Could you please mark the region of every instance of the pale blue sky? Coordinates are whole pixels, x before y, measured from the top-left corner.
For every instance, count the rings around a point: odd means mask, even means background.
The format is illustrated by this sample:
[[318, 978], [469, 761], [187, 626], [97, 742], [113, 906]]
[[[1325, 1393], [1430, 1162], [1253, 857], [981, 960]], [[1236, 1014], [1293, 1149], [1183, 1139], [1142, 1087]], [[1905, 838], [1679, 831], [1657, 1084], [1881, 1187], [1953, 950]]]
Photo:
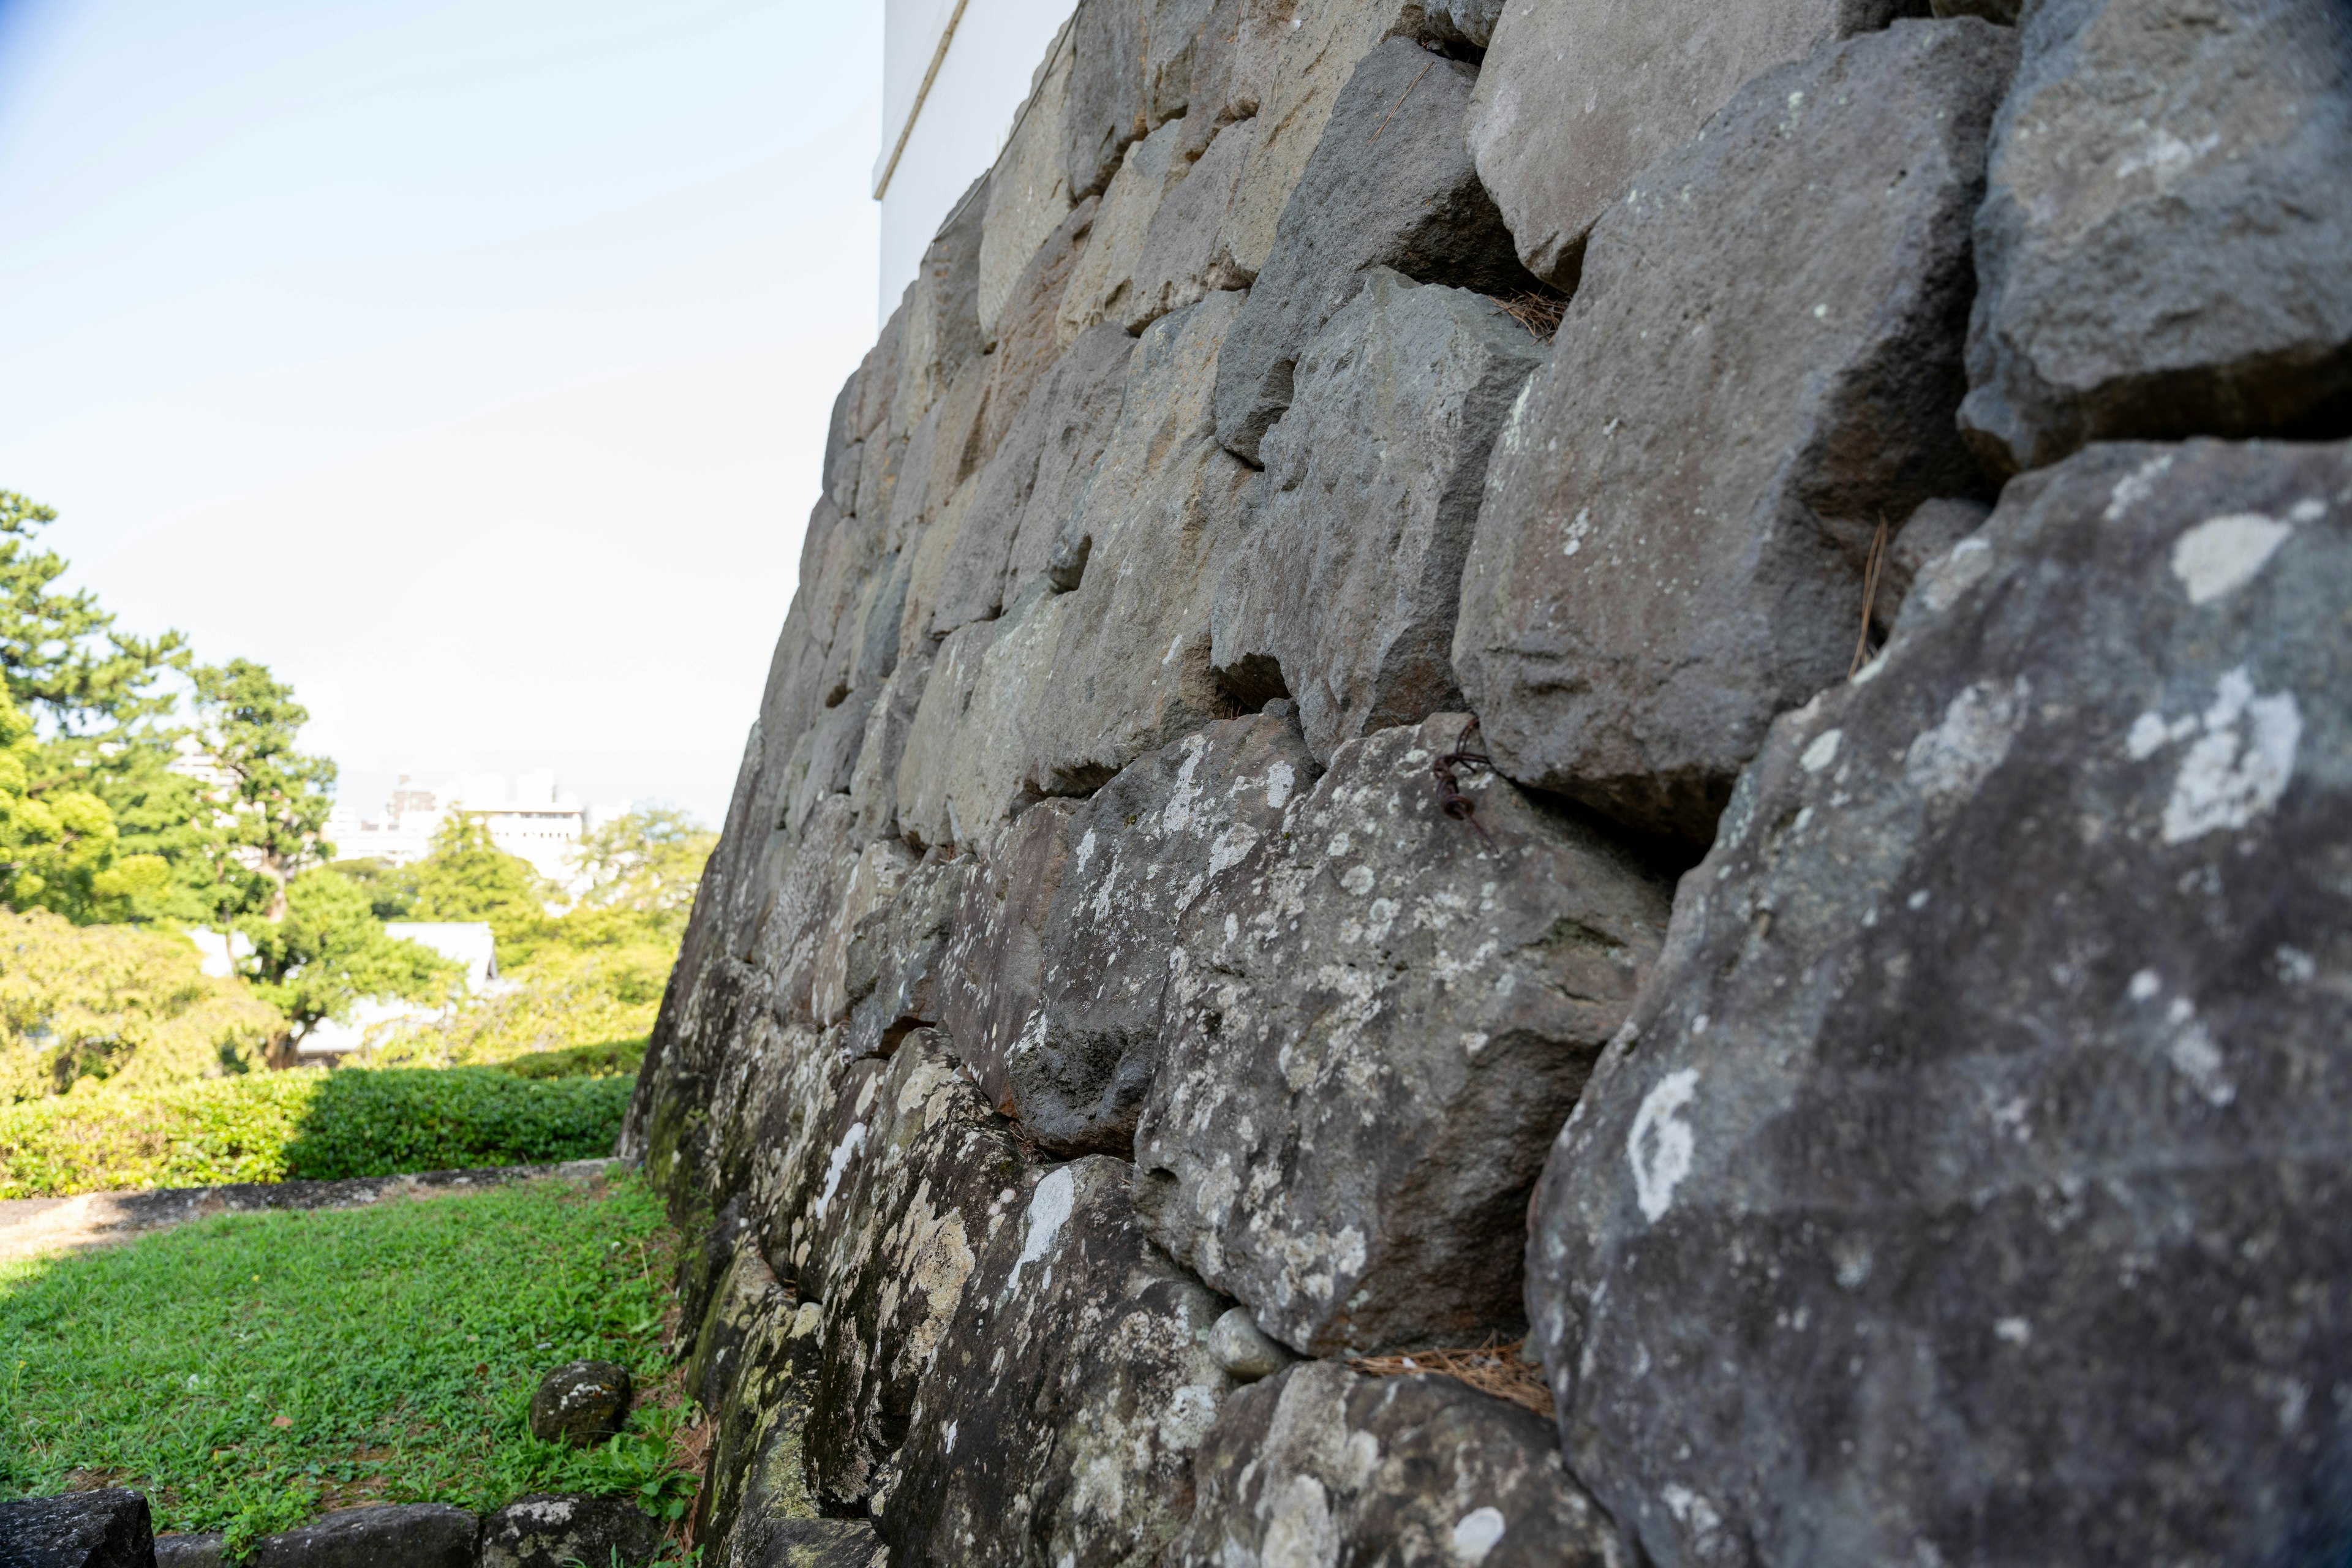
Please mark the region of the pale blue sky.
[[877, 212], [865, 189], [879, 122], [880, 5], [603, 0], [0, 0], [0, 483], [59, 509], [50, 539], [133, 629], [185, 628], [207, 659], [250, 655], [291, 679], [316, 716], [310, 742], [344, 763], [347, 798], [372, 808], [399, 766], [426, 776], [550, 765], [588, 797], [667, 796], [718, 818], [789, 597], [831, 398], [872, 337]]

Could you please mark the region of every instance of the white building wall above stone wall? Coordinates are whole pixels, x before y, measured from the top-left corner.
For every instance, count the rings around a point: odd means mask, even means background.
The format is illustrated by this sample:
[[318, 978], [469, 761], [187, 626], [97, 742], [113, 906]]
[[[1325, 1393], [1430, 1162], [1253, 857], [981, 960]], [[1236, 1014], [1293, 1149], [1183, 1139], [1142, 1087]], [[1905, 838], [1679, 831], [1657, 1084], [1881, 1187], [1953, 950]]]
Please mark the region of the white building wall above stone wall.
[[882, 205], [877, 320], [886, 320], [917, 271], [922, 254], [965, 191], [995, 160], [1030, 89], [1031, 78], [1059, 28], [1075, 9], [1071, 0], [885, 0], [884, 118], [874, 175], [874, 194]]

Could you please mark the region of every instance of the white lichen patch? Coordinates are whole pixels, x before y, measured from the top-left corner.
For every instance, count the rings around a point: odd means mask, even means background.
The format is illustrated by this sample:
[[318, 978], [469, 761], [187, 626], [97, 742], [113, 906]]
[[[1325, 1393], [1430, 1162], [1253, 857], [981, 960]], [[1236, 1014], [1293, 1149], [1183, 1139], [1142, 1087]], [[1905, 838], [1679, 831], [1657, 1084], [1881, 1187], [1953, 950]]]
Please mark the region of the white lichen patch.
[[1689, 1176], [1696, 1154], [1695, 1132], [1680, 1113], [1694, 1100], [1697, 1069], [1685, 1068], [1667, 1074], [1643, 1099], [1628, 1134], [1627, 1152], [1635, 1182], [1637, 1201], [1645, 1218], [1654, 1225], [1670, 1209], [1675, 1188]]
[[2170, 555], [2170, 572], [2183, 585], [2191, 605], [2204, 605], [2236, 592], [2256, 577], [2293, 531], [2292, 524], [2255, 513], [2235, 513], [2211, 518], [2185, 531], [2176, 541]]
[[[2180, 763], [2161, 820], [2164, 843], [2182, 844], [2214, 831], [2240, 828], [2274, 805], [2291, 780], [2302, 730], [2301, 711], [2291, 691], [2259, 696], [2244, 666], [2227, 671], [2217, 682], [2215, 700], [2198, 719], [2202, 731]], [[2139, 761], [2158, 748], [2136, 749], [2156, 732], [2143, 714], [2126, 747]], [[2164, 742], [2185, 737], [2185, 731], [2178, 724], [2164, 726]]]
[[2006, 689], [1992, 681], [1974, 682], [1951, 699], [1938, 725], [1916, 736], [1906, 752], [1906, 782], [1931, 798], [1958, 796], [1970, 791], [2004, 761], [2025, 716], [2030, 687], [2021, 676]]
[[1800, 764], [1809, 773], [1819, 773], [1835, 762], [1843, 737], [1842, 729], [1832, 728], [1814, 738], [1800, 756]]
[[1058, 1166], [1040, 1181], [1028, 1205], [1023, 1248], [1008, 1275], [1002, 1295], [1009, 1298], [1016, 1289], [1025, 1268], [1046, 1260], [1063, 1227], [1072, 1214], [1075, 1196], [1075, 1181], [1070, 1165]]

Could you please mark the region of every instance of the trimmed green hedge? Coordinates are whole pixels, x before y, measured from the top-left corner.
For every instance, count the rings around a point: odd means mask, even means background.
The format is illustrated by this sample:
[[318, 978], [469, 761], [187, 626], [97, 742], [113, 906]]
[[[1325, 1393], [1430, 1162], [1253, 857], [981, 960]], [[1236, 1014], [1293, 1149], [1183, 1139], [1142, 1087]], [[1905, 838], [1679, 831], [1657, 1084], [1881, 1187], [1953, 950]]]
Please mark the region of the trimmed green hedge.
[[258, 1074], [212, 1079], [141, 1091], [94, 1089], [0, 1108], [0, 1197], [47, 1196], [98, 1190], [351, 1177], [596, 1157], [610, 1153], [634, 1085], [628, 1077], [532, 1079], [486, 1068]]

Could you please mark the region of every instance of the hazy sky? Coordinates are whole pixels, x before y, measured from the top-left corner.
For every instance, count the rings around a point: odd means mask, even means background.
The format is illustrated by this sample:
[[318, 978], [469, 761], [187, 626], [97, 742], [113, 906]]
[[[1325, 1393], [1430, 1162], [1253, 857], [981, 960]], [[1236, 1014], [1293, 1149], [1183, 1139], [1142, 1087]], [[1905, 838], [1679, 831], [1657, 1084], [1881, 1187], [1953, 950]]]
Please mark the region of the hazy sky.
[[0, 482], [59, 510], [48, 539], [131, 629], [184, 628], [205, 660], [248, 655], [291, 680], [315, 717], [305, 742], [343, 764], [346, 800], [373, 808], [398, 768], [425, 775], [550, 767], [588, 798], [667, 797], [717, 822], [791, 592], [832, 397], [872, 337], [877, 212], [866, 191], [879, 121], [880, 6], [735, 0], [0, 0]]

